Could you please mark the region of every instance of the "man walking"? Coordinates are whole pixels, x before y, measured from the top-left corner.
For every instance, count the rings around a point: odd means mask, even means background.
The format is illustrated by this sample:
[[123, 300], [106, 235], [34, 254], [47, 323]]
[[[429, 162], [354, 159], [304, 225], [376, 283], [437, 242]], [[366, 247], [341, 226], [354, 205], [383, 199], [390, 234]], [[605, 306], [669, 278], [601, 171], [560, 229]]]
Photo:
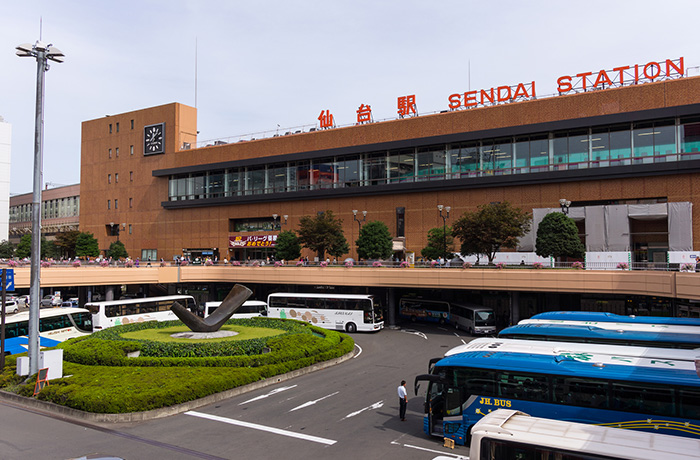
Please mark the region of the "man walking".
[[402, 380], [400, 385], [397, 390], [399, 398], [400, 412], [400, 421], [406, 421], [405, 417], [407, 405], [407, 392], [405, 387], [406, 381]]

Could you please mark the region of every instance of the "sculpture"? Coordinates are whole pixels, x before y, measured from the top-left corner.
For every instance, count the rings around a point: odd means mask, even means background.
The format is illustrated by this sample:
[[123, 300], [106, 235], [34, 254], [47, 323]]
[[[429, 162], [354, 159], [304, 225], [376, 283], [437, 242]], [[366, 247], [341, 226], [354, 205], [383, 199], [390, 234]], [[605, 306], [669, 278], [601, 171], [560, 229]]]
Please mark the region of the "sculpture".
[[217, 332], [220, 328], [251, 295], [253, 291], [242, 285], [236, 284], [234, 286], [218, 308], [211, 315], [204, 319], [194, 315], [186, 308], [177, 302], [172, 305], [171, 309], [182, 322], [189, 327], [191, 331], [199, 333]]

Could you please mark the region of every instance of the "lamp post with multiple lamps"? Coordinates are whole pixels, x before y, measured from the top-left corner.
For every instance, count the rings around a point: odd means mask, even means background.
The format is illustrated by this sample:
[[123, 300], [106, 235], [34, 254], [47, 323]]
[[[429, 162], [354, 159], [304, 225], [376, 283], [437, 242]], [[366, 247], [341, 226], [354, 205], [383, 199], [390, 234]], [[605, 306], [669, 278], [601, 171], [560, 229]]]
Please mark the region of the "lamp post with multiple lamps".
[[562, 210], [562, 212], [566, 215], [568, 215], [570, 206], [571, 206], [571, 201], [570, 201], [563, 198], [559, 200], [560, 206]]
[[32, 231], [30, 277], [30, 299], [28, 336], [29, 376], [38, 372], [39, 346], [39, 326], [40, 276], [41, 242], [41, 198], [43, 163], [43, 134], [44, 122], [43, 118], [44, 96], [44, 74], [49, 68], [48, 61], [62, 63], [65, 55], [51, 44], [46, 45], [38, 39], [34, 45], [26, 43], [16, 47], [16, 55], [23, 57], [32, 57], [36, 59], [37, 68], [35, 135], [33, 182], [32, 217]]
[[283, 218], [284, 220], [279, 219], [279, 226], [281, 230], [282, 225], [286, 225], [288, 220], [289, 215], [283, 215], [281, 216], [277, 214], [272, 214], [273, 220], [273, 230], [277, 227], [276, 223], [278, 222], [278, 218]]
[[[446, 263], [447, 248], [446, 250], [447, 243], [446, 230], [446, 221], [449, 217], [449, 215], [451, 208], [450, 206], [436, 205], [440, 216], [443, 220], [443, 258]], [[446, 212], [443, 216], [443, 209]]]

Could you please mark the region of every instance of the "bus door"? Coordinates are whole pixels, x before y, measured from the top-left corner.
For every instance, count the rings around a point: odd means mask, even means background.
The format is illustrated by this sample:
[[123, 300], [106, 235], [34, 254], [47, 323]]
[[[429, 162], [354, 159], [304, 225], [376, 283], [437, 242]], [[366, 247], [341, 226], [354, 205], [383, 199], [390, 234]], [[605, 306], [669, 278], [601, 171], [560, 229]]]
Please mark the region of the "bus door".
[[443, 436], [443, 421], [445, 413], [445, 400], [444, 393], [447, 386], [445, 381], [441, 376], [429, 374], [420, 375], [415, 378], [414, 389], [416, 396], [420, 387], [419, 381], [427, 381], [428, 385], [424, 407], [424, 412], [426, 415], [428, 423], [425, 428], [427, 433], [434, 436]]

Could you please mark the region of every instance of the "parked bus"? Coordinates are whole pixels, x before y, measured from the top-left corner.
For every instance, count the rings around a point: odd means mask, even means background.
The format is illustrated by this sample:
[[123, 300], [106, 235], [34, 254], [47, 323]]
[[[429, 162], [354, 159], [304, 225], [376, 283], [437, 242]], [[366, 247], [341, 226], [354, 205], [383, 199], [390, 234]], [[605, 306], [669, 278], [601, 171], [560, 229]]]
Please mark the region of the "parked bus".
[[600, 363], [611, 364], [624, 360], [637, 366], [678, 368], [689, 370], [695, 370], [695, 361], [700, 359], [700, 349], [694, 350], [632, 346], [623, 346], [602, 344], [525, 340], [496, 338], [477, 338], [465, 344], [452, 348], [446, 353], [445, 357], [467, 352], [484, 350], [492, 351], [550, 355], [564, 357], [573, 356], [582, 361], [590, 360], [594, 356], [600, 357]]
[[529, 319], [536, 320], [557, 321], [562, 320], [571, 321], [604, 322], [622, 323], [633, 324], [650, 324], [667, 325], [690, 326], [700, 326], [700, 318], [676, 317], [641, 316], [631, 315], [627, 316], [604, 312], [570, 311], [554, 311], [536, 314]]
[[375, 304], [373, 295], [333, 294], [279, 293], [269, 294], [267, 305], [268, 317], [296, 319], [309, 322], [317, 326], [329, 329], [342, 330], [349, 332], [362, 331], [380, 331], [384, 325], [381, 309]]
[[[267, 312], [267, 305], [264, 301], [248, 300], [241, 305], [232, 316], [232, 318], [250, 318], [264, 316]], [[205, 318], [212, 314], [220, 305], [222, 301], [214, 301], [210, 302], [205, 302], [204, 317]]]
[[700, 381], [696, 369], [690, 370], [687, 362], [667, 360], [639, 367], [630, 359], [620, 358], [611, 363], [610, 357], [593, 354], [583, 357], [572, 354], [557, 356], [546, 354], [503, 352], [491, 349], [453, 354], [436, 362], [431, 373], [417, 376], [415, 380], [415, 391], [417, 395], [420, 381], [428, 382], [425, 404], [424, 432], [429, 435], [449, 438], [460, 444], [466, 444], [471, 427], [490, 411], [503, 408], [517, 410], [539, 417], [700, 438]]
[[92, 302], [85, 305], [92, 315], [95, 331], [118, 325], [148, 321], [163, 321], [178, 320], [177, 316], [169, 309], [176, 302], [196, 313], [196, 304], [194, 298], [188, 295], [174, 295], [172, 296], [153, 297]]
[[[579, 325], [568, 325], [545, 323], [526, 323], [522, 322], [517, 325], [503, 329], [498, 336], [502, 338], [567, 342], [598, 343], [616, 345], [645, 346], [652, 347], [694, 349], [700, 348], [700, 333], [682, 333], [671, 331], [667, 328], [694, 328], [691, 326], [669, 326], [665, 329], [630, 330], [622, 324], [615, 328], [611, 327], [601, 327], [601, 322], [597, 326]], [[632, 325], [637, 329], [645, 325]]]
[[475, 460], [527, 459], [592, 460], [632, 459], [639, 460], [685, 460], [700, 459], [700, 441], [696, 439], [687, 439], [674, 436], [577, 423], [530, 416], [522, 412], [504, 409], [499, 409], [488, 414], [475, 424], [472, 430], [469, 458]]
[[[40, 309], [39, 328], [39, 341], [41, 347], [52, 347], [65, 340], [90, 334], [93, 330], [92, 317], [87, 309], [81, 308], [62, 308], [58, 309]], [[25, 311], [6, 317], [5, 336], [5, 355], [24, 353], [28, 348], [29, 318], [29, 311]]]
[[420, 321], [435, 322], [444, 325], [450, 321], [450, 303], [446, 301], [432, 300], [414, 297], [405, 297], [400, 299], [399, 304], [399, 316], [412, 322]]
[[461, 329], [466, 331], [471, 335], [479, 335], [496, 334], [495, 314], [492, 308], [473, 304], [450, 303], [450, 321], [456, 329]]

